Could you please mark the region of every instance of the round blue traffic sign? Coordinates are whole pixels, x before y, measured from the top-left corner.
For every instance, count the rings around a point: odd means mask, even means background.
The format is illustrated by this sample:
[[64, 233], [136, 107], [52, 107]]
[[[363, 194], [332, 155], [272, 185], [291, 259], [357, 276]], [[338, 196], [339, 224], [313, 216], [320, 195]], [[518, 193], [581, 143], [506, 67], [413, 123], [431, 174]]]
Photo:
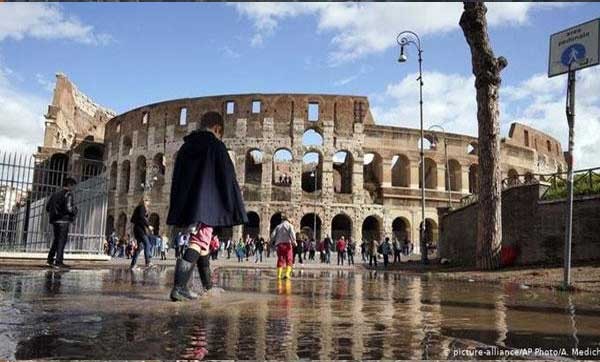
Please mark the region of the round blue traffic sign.
[[585, 46], [579, 43], [571, 45], [564, 50], [561, 56], [561, 62], [563, 65], [568, 67], [572, 62], [578, 62], [584, 59], [586, 54]]

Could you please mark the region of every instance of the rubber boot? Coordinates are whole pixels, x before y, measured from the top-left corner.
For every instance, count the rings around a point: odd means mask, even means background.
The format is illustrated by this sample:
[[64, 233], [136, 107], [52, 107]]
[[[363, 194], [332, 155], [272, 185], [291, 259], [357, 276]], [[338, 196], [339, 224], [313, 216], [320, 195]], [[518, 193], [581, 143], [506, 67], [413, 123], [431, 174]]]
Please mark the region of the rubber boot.
[[209, 256], [207, 255], [205, 256], [200, 256], [197, 263], [198, 270], [202, 284], [205, 290], [209, 290], [213, 287], [211, 275], [210, 264]]
[[174, 284], [174, 286], [171, 292], [170, 297], [172, 301], [182, 301], [186, 299], [197, 299], [198, 295], [190, 290], [189, 291], [188, 284], [190, 279], [193, 274], [193, 264], [181, 258], [176, 261]]
[[284, 278], [284, 271], [283, 267], [277, 267], [277, 278], [280, 280]]
[[291, 279], [292, 273], [292, 266], [287, 266], [286, 269], [286, 275], [285, 273], [286, 279]]

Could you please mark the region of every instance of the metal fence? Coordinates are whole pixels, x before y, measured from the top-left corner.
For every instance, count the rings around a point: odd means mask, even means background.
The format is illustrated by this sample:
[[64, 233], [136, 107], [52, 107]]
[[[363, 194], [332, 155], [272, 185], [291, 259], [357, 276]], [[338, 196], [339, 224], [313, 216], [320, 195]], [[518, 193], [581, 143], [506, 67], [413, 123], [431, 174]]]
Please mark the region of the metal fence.
[[74, 202], [78, 209], [77, 217], [70, 227], [68, 242], [64, 251], [71, 253], [102, 253], [104, 239], [108, 198], [106, 172], [101, 160], [97, 160], [78, 158], [71, 160], [65, 154], [57, 154], [46, 160], [40, 160], [34, 156], [0, 151], [0, 251], [29, 252], [47, 252], [52, 244], [53, 233], [45, 208], [51, 194], [62, 189], [63, 181], [68, 177], [74, 178], [78, 183], [73, 189]]

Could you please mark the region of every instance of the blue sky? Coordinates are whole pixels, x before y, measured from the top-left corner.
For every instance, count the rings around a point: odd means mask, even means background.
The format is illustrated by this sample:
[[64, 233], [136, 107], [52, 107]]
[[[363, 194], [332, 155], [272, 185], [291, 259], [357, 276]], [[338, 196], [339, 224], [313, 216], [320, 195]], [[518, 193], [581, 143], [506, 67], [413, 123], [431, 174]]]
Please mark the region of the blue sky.
[[[458, 23], [462, 8], [460, 3], [396, 4], [336, 3], [332, 4], [272, 3], [225, 4], [219, 3], [125, 3], [3, 4], [0, 8], [0, 137], [5, 145], [27, 149], [41, 140], [42, 116], [50, 100], [54, 73], [65, 72], [85, 94], [119, 113], [141, 105], [167, 99], [229, 93], [280, 92], [355, 94], [369, 96], [376, 122], [415, 128], [418, 124], [417, 102], [418, 86], [414, 80], [417, 67], [414, 49], [409, 49], [409, 62], [397, 64], [398, 49], [394, 41], [398, 32], [407, 29], [419, 32], [423, 44], [426, 125], [441, 124], [451, 131], [476, 135], [475, 103], [469, 50]], [[490, 36], [495, 53], [506, 57], [510, 63], [503, 73], [502, 104], [502, 128], [505, 136], [510, 122], [519, 121], [547, 131], [566, 145], [567, 130], [564, 118], [564, 92], [566, 77], [546, 78], [549, 34], [600, 16], [600, 3], [555, 4], [499, 3], [489, 5]], [[580, 85], [586, 92], [578, 102], [578, 166], [597, 166], [600, 125], [600, 69], [591, 68], [579, 73]]]

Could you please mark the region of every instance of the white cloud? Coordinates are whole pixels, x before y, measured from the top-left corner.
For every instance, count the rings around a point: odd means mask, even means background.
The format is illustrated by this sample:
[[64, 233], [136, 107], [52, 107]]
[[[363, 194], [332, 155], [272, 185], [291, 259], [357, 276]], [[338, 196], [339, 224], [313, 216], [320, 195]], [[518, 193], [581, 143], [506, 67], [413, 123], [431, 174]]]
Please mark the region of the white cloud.
[[11, 78], [6, 70], [0, 65], [0, 143], [3, 150], [17, 150], [31, 154], [36, 151], [38, 145], [43, 144], [44, 119], [42, 114], [46, 106], [46, 102], [40, 98], [33, 95], [24, 93], [18, 90], [11, 82]]
[[[518, 122], [532, 126], [558, 139], [566, 150], [568, 138], [568, 130], [565, 113], [566, 76], [549, 78], [544, 74], [536, 74], [516, 85], [500, 88], [501, 126], [506, 137], [509, 123]], [[434, 124], [440, 124], [449, 132], [477, 136], [477, 107], [475, 98], [474, 77], [432, 72], [424, 74], [424, 124], [426, 128]], [[576, 95], [575, 166], [581, 168], [600, 166], [600, 66], [578, 72]], [[388, 85], [384, 93], [371, 97], [373, 114], [377, 123], [398, 126], [419, 128], [418, 84], [415, 80], [417, 75], [412, 73], [398, 83]]]
[[[255, 2], [235, 4], [237, 11], [252, 21], [256, 30], [251, 41], [254, 46], [262, 45], [266, 37], [271, 36], [283, 20], [304, 15], [317, 16], [318, 31], [332, 33], [331, 44], [334, 48], [329, 54], [330, 63], [334, 65], [359, 58], [370, 53], [380, 52], [396, 44], [395, 36], [400, 30], [411, 29], [422, 36], [454, 30], [459, 28], [458, 22], [462, 13], [462, 4], [437, 2], [427, 3], [351, 3], [347, 2], [327, 3], [285, 3]], [[519, 25], [527, 23], [533, 9], [560, 6], [561, 4], [512, 3], [488, 3], [488, 21], [491, 26]]]
[[224, 46], [219, 49], [225, 58], [234, 59], [239, 59], [241, 55], [236, 51], [231, 48], [232, 47], [226, 46]]
[[109, 43], [112, 39], [110, 35], [95, 33], [93, 26], [84, 24], [74, 17], [69, 17], [63, 13], [60, 6], [55, 4], [41, 3], [4, 3], [0, 5], [0, 41], [9, 38], [20, 40], [25, 37], [29, 37], [41, 39], [68, 39], [87, 44], [100, 45]]

